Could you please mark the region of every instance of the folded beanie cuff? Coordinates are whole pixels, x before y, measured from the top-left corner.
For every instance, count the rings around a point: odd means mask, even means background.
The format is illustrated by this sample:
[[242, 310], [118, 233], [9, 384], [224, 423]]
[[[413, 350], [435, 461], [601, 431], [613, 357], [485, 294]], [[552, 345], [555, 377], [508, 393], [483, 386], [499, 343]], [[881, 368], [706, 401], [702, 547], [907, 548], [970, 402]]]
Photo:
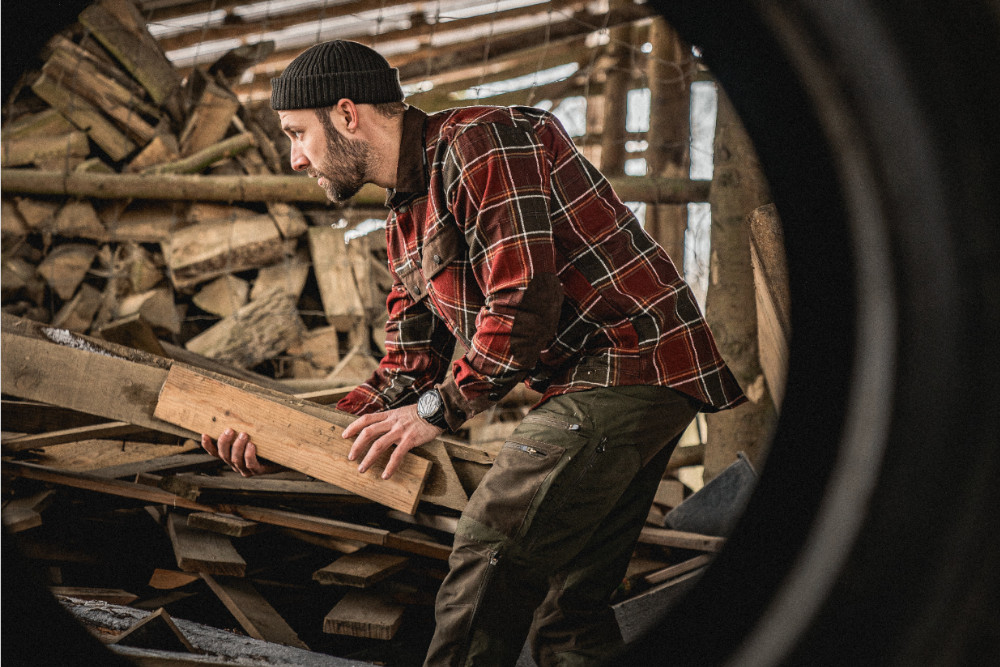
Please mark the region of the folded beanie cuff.
[[334, 106], [340, 99], [346, 98], [360, 104], [373, 104], [402, 101], [404, 98], [400, 83], [398, 69], [390, 67], [388, 62], [373, 49], [354, 42], [337, 40], [313, 46], [290, 63], [280, 76], [272, 79], [271, 105], [274, 110], [285, 110]]

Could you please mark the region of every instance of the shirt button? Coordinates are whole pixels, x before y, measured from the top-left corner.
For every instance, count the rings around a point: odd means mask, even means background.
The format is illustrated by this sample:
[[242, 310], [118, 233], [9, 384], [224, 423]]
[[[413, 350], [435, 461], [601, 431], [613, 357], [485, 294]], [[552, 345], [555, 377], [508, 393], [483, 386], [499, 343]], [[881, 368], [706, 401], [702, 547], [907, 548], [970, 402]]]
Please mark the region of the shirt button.
[[489, 400], [493, 401], [497, 401], [501, 398], [500, 397], [499, 393], [495, 392], [493, 392], [488, 395]]
[[408, 206], [404, 205], [399, 208], [399, 212], [401, 213], [405, 213], [408, 212]]
[[417, 294], [421, 294], [421, 290], [420, 286], [415, 286], [414, 288], [414, 292]]
[[433, 256], [433, 260], [436, 264], [440, 265], [442, 263], [442, 259], [440, 255], [438, 254], [434, 254]]

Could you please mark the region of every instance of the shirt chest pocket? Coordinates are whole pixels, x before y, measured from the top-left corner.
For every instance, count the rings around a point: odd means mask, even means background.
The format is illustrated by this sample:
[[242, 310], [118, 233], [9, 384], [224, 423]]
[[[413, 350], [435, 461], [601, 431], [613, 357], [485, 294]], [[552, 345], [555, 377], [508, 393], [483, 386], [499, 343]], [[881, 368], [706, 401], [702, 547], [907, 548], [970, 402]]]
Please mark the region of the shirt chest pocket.
[[420, 257], [419, 264], [409, 259], [397, 269], [397, 274], [404, 287], [413, 301], [419, 302], [428, 296], [427, 283], [433, 280], [464, 252], [464, 241], [454, 226], [446, 225], [441, 227], [425, 241]]
[[454, 261], [464, 252], [465, 244], [456, 227], [450, 224], [445, 224], [438, 228], [424, 243], [421, 259], [421, 267], [426, 280], [432, 280], [450, 264]]

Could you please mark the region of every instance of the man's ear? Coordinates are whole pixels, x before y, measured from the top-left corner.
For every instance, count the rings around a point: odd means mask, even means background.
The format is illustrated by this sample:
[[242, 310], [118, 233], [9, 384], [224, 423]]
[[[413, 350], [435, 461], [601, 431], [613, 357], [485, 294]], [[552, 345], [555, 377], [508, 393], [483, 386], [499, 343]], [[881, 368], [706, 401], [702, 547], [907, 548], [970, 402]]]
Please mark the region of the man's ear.
[[358, 108], [353, 101], [347, 98], [342, 98], [335, 105], [333, 111], [333, 120], [335, 127], [348, 133], [353, 133], [358, 130], [359, 120]]

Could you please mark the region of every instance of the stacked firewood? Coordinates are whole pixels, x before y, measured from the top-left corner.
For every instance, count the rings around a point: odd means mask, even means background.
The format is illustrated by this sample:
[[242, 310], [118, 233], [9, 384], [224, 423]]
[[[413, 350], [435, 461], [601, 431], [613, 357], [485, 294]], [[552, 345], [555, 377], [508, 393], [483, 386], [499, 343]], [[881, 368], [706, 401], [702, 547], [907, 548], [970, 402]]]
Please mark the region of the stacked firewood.
[[151, 179], [163, 198], [86, 198], [5, 192], [2, 211], [3, 251], [3, 311], [163, 354], [161, 339], [219, 361], [273, 376], [348, 385], [368, 376], [380, 347], [384, 301], [390, 285], [381, 233], [360, 236], [345, 244], [346, 229], [336, 223], [382, 215], [379, 210], [334, 210], [323, 205], [278, 201], [203, 201], [177, 198], [171, 175], [264, 177], [281, 173], [284, 165], [272, 114], [250, 110], [231, 92], [230, 84], [252, 61], [242, 49], [182, 78], [151, 37], [133, 4], [124, 0], [101, 0], [80, 13], [78, 25], [50, 39], [35, 71], [26, 72], [6, 107], [2, 139], [4, 173], [28, 174], [34, 182], [74, 175], [140, 175]]

